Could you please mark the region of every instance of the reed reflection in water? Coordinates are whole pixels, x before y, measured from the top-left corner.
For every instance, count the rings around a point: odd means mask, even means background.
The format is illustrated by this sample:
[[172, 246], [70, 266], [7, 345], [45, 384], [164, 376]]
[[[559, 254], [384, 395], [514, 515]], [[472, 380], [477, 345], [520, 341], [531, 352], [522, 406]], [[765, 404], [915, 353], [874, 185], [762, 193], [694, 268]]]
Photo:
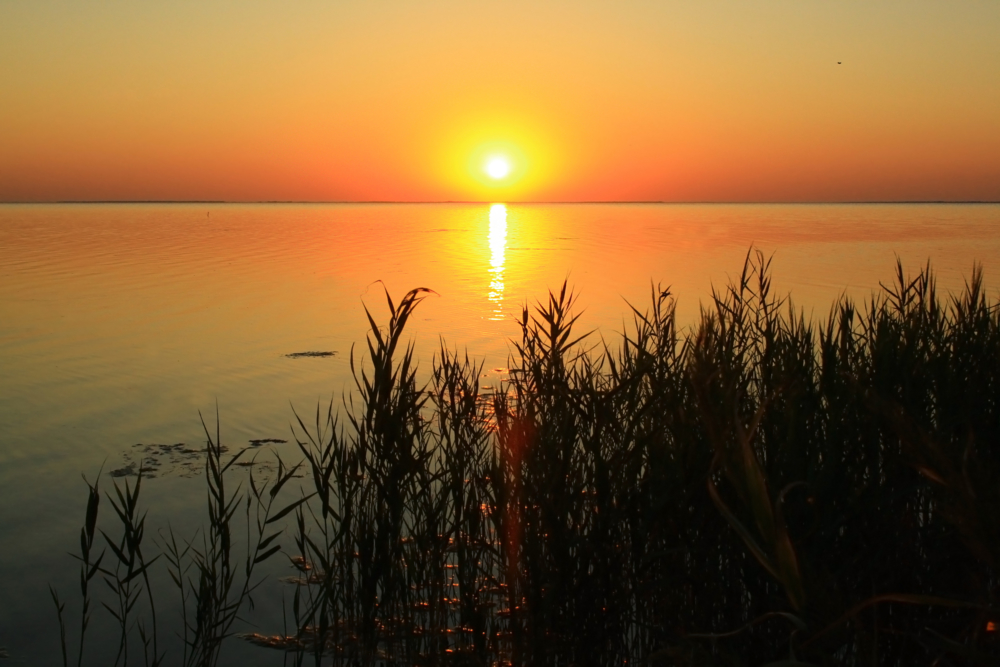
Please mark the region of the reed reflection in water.
[[488, 296], [492, 308], [488, 320], [498, 321], [503, 319], [505, 253], [507, 236], [507, 210], [505, 204], [492, 204], [489, 213], [489, 245], [491, 254], [489, 271], [490, 275], [490, 282]]

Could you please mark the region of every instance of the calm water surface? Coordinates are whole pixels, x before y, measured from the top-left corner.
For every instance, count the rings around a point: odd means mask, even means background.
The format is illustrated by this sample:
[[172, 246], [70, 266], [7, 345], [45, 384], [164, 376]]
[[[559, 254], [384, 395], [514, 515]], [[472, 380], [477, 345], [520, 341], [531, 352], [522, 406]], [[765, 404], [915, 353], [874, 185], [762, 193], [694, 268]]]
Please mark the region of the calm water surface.
[[[440, 340], [486, 359], [485, 386], [502, 380], [520, 309], [567, 279], [579, 294], [582, 326], [612, 341], [628, 313], [628, 303], [646, 306], [652, 281], [672, 288], [682, 323], [693, 324], [710, 291], [738, 274], [751, 244], [772, 255], [775, 288], [817, 318], [825, 316], [834, 298], [843, 293], [862, 299], [892, 277], [897, 256], [912, 270], [931, 259], [941, 290], [959, 290], [976, 260], [984, 265], [992, 297], [1000, 280], [1000, 205], [184, 205], [0, 205], [0, 646], [6, 646], [14, 664], [56, 664], [55, 623], [46, 585], [54, 583], [74, 606], [77, 570], [65, 552], [75, 549], [87, 489], [79, 477], [123, 466], [124, 457], [157, 443], [203, 443], [198, 411], [221, 414], [223, 440], [235, 449], [262, 437], [288, 439], [293, 407], [307, 414], [351, 387], [349, 360], [352, 345], [364, 342], [366, 304], [378, 321], [386, 320], [384, 288], [396, 299], [415, 286], [437, 291], [419, 307], [411, 332], [425, 371]], [[166, 464], [144, 487], [154, 527], [169, 521], [182, 529], [200, 524], [204, 489], [181, 465]], [[288, 353], [329, 350], [334, 356], [291, 358]], [[291, 444], [273, 447], [287, 459], [297, 460]]]

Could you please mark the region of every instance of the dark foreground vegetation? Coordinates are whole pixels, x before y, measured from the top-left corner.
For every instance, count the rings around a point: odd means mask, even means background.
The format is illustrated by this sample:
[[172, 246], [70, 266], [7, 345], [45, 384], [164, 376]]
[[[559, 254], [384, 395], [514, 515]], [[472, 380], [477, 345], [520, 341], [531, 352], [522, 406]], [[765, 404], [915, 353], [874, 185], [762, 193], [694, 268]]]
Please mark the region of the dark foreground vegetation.
[[[359, 665], [597, 665], [627, 664], [730, 665], [974, 665], [1000, 662], [998, 583], [1000, 535], [1000, 307], [985, 297], [978, 270], [963, 294], [939, 300], [929, 268], [910, 280], [899, 267], [897, 281], [860, 307], [843, 298], [821, 326], [810, 322], [770, 294], [767, 262], [751, 256], [738, 283], [719, 293], [690, 334], [676, 331], [672, 296], [657, 289], [618, 343], [581, 335], [566, 288], [524, 315], [507, 382], [486, 394], [480, 386], [481, 366], [442, 344], [426, 386], [420, 383], [403, 328], [427, 290], [415, 290], [390, 307], [388, 326], [371, 322], [367, 354], [352, 358], [358, 388], [351, 397], [295, 427], [303, 462], [238, 488], [216, 433], [208, 437], [209, 525], [189, 542], [171, 534], [149, 546], [137, 505], [141, 478], [105, 496], [115, 509], [105, 535], [97, 526], [98, 488], [92, 486], [80, 547], [83, 617], [71, 618], [57, 597], [61, 623], [74, 626], [68, 661], [77, 662], [78, 638], [99, 597], [121, 626], [118, 663], [213, 665], [236, 630], [254, 585], [286, 587], [288, 630], [240, 636], [259, 645], [260, 663]], [[149, 579], [166, 571], [184, 605], [181, 619], [156, 618]], [[291, 585], [253, 574], [255, 565], [283, 558], [298, 579]], [[182, 634], [184, 654], [164, 654], [157, 642], [158, 631]]]

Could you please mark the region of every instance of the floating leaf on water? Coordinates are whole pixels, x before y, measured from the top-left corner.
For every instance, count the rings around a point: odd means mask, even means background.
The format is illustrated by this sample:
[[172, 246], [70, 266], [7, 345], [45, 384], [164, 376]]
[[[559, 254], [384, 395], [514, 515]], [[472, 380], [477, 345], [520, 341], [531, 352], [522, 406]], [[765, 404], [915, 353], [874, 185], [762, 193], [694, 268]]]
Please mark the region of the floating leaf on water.
[[249, 439], [250, 446], [257, 447], [267, 444], [286, 444], [287, 440], [276, 438], [264, 438], [260, 439]]
[[[182, 442], [170, 444], [152, 443], [136, 443], [123, 453], [123, 466], [109, 472], [112, 477], [135, 476], [139, 471], [139, 466], [144, 477], [149, 478], [174, 474], [183, 477], [193, 477], [203, 474], [204, 448], [194, 448]], [[229, 451], [227, 447], [222, 446], [221, 452]]]
[[305, 644], [294, 636], [273, 635], [269, 636], [256, 633], [244, 633], [236, 636], [257, 646], [288, 651], [295, 651], [305, 647]]
[[308, 571], [312, 569], [312, 564], [305, 559], [304, 557], [300, 556], [295, 556], [290, 559], [293, 566], [303, 572]]

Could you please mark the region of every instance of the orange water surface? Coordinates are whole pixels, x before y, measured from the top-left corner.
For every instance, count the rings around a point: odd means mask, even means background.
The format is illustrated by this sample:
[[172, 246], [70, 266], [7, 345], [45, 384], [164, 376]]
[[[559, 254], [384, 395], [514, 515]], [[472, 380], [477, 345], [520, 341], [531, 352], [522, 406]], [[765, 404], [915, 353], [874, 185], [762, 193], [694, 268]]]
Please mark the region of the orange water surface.
[[[73, 591], [74, 564], [64, 555], [75, 543], [86, 491], [78, 475], [116, 468], [135, 444], [204, 442], [198, 411], [212, 414], [218, 403], [224, 441], [234, 448], [260, 438], [288, 439], [293, 407], [306, 415], [351, 388], [350, 353], [364, 348], [366, 304], [377, 321], [386, 321], [385, 288], [395, 300], [416, 286], [435, 290], [419, 307], [410, 331], [425, 375], [440, 339], [485, 360], [483, 385], [494, 385], [503, 378], [520, 309], [567, 280], [579, 294], [582, 327], [613, 343], [632, 303], [645, 308], [653, 281], [678, 297], [681, 325], [692, 326], [712, 289], [738, 274], [752, 245], [773, 256], [774, 287], [813, 316], [824, 317], [840, 293], [863, 299], [892, 277], [897, 256], [912, 271], [931, 259], [943, 292], [960, 289], [976, 261], [984, 266], [991, 297], [996, 296], [1000, 266], [1000, 205], [510, 205], [488, 204], [323, 205], [122, 204], [117, 205], [0, 205], [0, 550], [0, 644], [23, 656], [52, 645], [48, 580]], [[166, 472], [144, 484], [144, 495], [162, 518], [197, 521], [204, 491], [198, 483]], [[297, 460], [293, 444], [277, 444], [274, 449], [288, 460]], [[294, 358], [285, 355], [306, 351], [334, 352], [334, 356]]]

